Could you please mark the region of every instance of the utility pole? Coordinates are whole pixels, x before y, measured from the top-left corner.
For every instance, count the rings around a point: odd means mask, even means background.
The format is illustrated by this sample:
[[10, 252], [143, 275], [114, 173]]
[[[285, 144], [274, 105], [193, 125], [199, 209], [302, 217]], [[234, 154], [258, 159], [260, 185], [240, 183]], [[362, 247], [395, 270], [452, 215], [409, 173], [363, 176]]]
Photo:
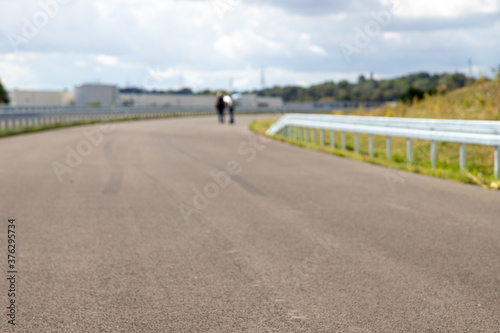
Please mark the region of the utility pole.
[[469, 77], [472, 78], [473, 76], [472, 63], [472, 59], [470, 58], [469, 57], [468, 61]]
[[261, 85], [263, 91], [265, 88], [265, 71], [266, 70], [262, 69], [261, 74]]

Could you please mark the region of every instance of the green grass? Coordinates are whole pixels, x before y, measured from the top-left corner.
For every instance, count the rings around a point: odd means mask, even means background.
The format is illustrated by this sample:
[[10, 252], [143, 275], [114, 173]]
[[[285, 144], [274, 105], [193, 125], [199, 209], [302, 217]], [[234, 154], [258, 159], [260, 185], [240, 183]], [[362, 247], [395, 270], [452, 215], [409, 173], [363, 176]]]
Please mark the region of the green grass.
[[392, 138], [392, 155], [389, 160], [386, 156], [386, 138], [382, 136], [374, 136], [374, 147], [375, 157], [371, 158], [368, 151], [368, 134], [359, 134], [360, 154], [354, 153], [354, 134], [346, 133], [346, 151], [340, 149], [341, 139], [341, 132], [335, 131], [335, 148], [330, 148], [330, 132], [325, 130], [325, 146], [319, 145], [320, 130], [316, 130], [316, 143], [311, 142], [313, 130], [309, 130], [309, 142], [292, 140], [281, 135], [266, 135], [266, 131], [278, 118], [257, 121], [253, 121], [250, 125], [250, 129], [258, 134], [265, 135], [274, 139], [301, 147], [386, 167], [452, 180], [464, 183], [479, 185], [485, 188], [498, 188], [500, 183], [493, 178], [493, 157], [494, 151], [493, 147], [476, 146], [472, 145], [467, 145], [467, 172], [461, 172], [459, 165], [459, 144], [442, 142], [438, 144], [438, 164], [436, 169], [431, 169], [430, 162], [430, 141], [418, 140], [413, 140], [413, 163], [409, 166], [406, 161], [406, 138]]

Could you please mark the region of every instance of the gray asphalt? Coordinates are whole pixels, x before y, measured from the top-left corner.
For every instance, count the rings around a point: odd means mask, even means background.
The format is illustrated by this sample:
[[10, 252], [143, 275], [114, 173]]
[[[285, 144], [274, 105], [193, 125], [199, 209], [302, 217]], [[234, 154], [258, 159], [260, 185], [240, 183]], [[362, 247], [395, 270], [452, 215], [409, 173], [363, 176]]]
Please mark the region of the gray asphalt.
[[[0, 200], [2, 271], [7, 272], [7, 219], [16, 218], [17, 292], [16, 331], [23, 332], [500, 332], [500, 192], [414, 174], [403, 173], [255, 137], [247, 128], [252, 117], [239, 117], [235, 126], [217, 124], [215, 118], [186, 118], [119, 123], [102, 134], [102, 143], [95, 130], [100, 126], [76, 127], [0, 139]], [[6, 315], [8, 282], [4, 278], [0, 286], [1, 332], [13, 330]], [[67, 147], [93, 150], [70, 168], [60, 168], [66, 163]], [[86, 144], [83, 130], [94, 131], [94, 143]], [[61, 183], [53, 170], [54, 161], [58, 163]], [[233, 172], [229, 179], [220, 173], [224, 170]], [[219, 171], [217, 183], [210, 174]], [[207, 190], [209, 198], [198, 193]]]

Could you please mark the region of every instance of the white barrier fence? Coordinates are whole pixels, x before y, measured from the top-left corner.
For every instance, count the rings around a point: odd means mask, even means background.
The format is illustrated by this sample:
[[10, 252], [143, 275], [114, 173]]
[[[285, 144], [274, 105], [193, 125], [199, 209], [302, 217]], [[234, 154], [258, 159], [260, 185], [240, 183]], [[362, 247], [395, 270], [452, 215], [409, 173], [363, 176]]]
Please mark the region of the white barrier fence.
[[[399, 118], [352, 116], [297, 114], [286, 114], [270, 127], [267, 133], [272, 135], [280, 133], [296, 140], [308, 140], [308, 135], [302, 135], [308, 129], [320, 129], [320, 144], [324, 145], [325, 129], [330, 131], [330, 144], [335, 148], [335, 131], [341, 131], [341, 149], [346, 150], [345, 132], [351, 132], [355, 134], [354, 150], [359, 154], [359, 133], [369, 134], [369, 156], [374, 157], [374, 135], [387, 136], [386, 153], [389, 159], [392, 155], [391, 137], [402, 137], [407, 138], [407, 162], [411, 165], [413, 157], [412, 139], [431, 140], [431, 168], [437, 168], [437, 148], [436, 143], [439, 141], [460, 143], [460, 170], [466, 170], [466, 144], [482, 145], [495, 147], [494, 162], [494, 175], [498, 180], [500, 171], [500, 121], [447, 120], [433, 119]], [[314, 131], [312, 141], [316, 141]]]
[[[97, 121], [108, 121], [120, 119], [156, 118], [174, 116], [214, 115], [215, 113], [212, 106], [204, 107], [167, 107], [163, 106], [153, 107], [125, 107], [121, 106], [115, 107], [22, 107], [0, 106], [0, 135], [20, 132], [28, 130], [83, 123]], [[282, 113], [282, 109], [267, 108], [253, 109], [242, 109], [237, 109], [237, 113]]]

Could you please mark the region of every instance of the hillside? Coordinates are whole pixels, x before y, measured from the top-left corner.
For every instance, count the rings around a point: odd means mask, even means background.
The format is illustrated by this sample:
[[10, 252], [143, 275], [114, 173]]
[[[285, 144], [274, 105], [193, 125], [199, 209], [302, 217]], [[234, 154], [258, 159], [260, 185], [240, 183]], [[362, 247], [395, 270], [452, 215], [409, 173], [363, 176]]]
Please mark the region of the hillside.
[[[402, 103], [398, 103], [396, 107], [390, 106], [384, 106], [374, 110], [369, 113], [370, 115], [381, 116], [409, 117], [418, 118], [455, 119], [484, 120], [500, 120], [500, 80], [495, 81], [477, 82], [471, 86], [465, 87], [443, 95], [428, 96], [423, 100], [410, 105]], [[362, 110], [358, 110], [357, 114], [367, 114]]]
[[[494, 147], [467, 144], [467, 173], [460, 172], [458, 143], [442, 142], [437, 142], [437, 169], [431, 169], [430, 160], [430, 141], [413, 139], [413, 161], [411, 165], [407, 165], [406, 158], [406, 137], [392, 137], [392, 154], [391, 159], [386, 159], [386, 137], [375, 135], [374, 142], [375, 158], [369, 158], [368, 145], [369, 136], [365, 134], [359, 134], [360, 154], [354, 154], [354, 133], [347, 133], [346, 137], [347, 151], [340, 150], [341, 133], [336, 130], [335, 135], [336, 149], [330, 148], [330, 137], [327, 132], [324, 148], [317, 143], [297, 141], [278, 136], [276, 137], [281, 140], [301, 146], [355, 159], [398, 169], [479, 185], [483, 187], [500, 188], [500, 182], [493, 177]], [[346, 112], [346, 114], [397, 117], [484, 120], [500, 120], [500, 80], [492, 81], [481, 80], [470, 86], [442, 95], [426, 96], [424, 100], [415, 102], [411, 105], [400, 102], [396, 105], [387, 105], [367, 112], [363, 109], [359, 109], [354, 112]], [[252, 129], [258, 133], [264, 134], [268, 127], [274, 122], [273, 118], [253, 123]], [[316, 138], [319, 138], [319, 130], [316, 130]], [[333, 112], [338, 115], [343, 112]]]
[[421, 72], [391, 79], [380, 80], [372, 79], [368, 79], [361, 75], [356, 83], [351, 83], [345, 80], [336, 83], [332, 81], [307, 87], [292, 86], [280, 87], [278, 86], [252, 92], [262, 96], [275, 96], [282, 97], [285, 102], [306, 101], [327, 101], [336, 100], [359, 101], [398, 101], [408, 89], [412, 88], [424, 92], [442, 92], [451, 91], [473, 83], [473, 79], [468, 78], [464, 75], [459, 73], [449, 74], [436, 74], [432, 75], [425, 72]]

